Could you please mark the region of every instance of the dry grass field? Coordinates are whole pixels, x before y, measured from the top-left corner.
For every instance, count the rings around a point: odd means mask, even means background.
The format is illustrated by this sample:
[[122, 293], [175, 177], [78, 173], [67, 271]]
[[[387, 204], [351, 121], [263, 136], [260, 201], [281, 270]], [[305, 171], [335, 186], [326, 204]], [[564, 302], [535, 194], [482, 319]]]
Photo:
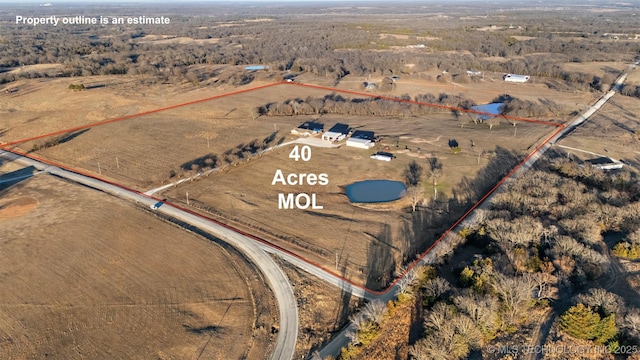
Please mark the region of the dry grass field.
[[[368, 158], [377, 149], [365, 150], [342, 146], [338, 148], [312, 148], [311, 160], [307, 162], [291, 160], [289, 154], [295, 145], [284, 146], [258, 158], [165, 191], [162, 195], [186, 205], [186, 193], [189, 193], [190, 204], [272, 236], [283, 245], [329, 268], [334, 268], [336, 252], [341, 262], [349, 263], [349, 276], [364, 282], [372, 259], [371, 248], [382, 245], [388, 248], [397, 262], [402, 259], [401, 240], [405, 226], [410, 226], [406, 211], [409, 204], [407, 198], [388, 204], [369, 206], [357, 206], [349, 202], [344, 193], [344, 187], [352, 182], [370, 179], [389, 179], [403, 181], [403, 169], [414, 159], [426, 170], [430, 156], [436, 156], [443, 164], [443, 174], [438, 185], [440, 199], [464, 192], [460, 187], [464, 178], [471, 179], [489, 162], [502, 161], [497, 156], [481, 155], [483, 151], [494, 152], [499, 146], [521, 155], [530, 152], [533, 146], [553, 130], [547, 126], [526, 123], [519, 125], [516, 138], [512, 126], [505, 124], [490, 129], [483, 125], [459, 127], [451, 115], [435, 115], [422, 119], [376, 119], [361, 117], [338, 118], [334, 117], [322, 118], [331, 124], [336, 121], [346, 122], [355, 127], [373, 131], [386, 136], [379, 147], [383, 150], [387, 147], [398, 157], [389, 163]], [[277, 168], [286, 175], [292, 173], [326, 173], [329, 178], [329, 185], [301, 186], [271, 185]], [[322, 210], [292, 210], [278, 209], [278, 193], [315, 193]], [[463, 150], [458, 154], [453, 154], [448, 145], [448, 139], [456, 139]], [[427, 179], [423, 181], [425, 198], [430, 199], [434, 190]], [[470, 147], [471, 139], [475, 145]]]
[[[561, 145], [567, 146], [611, 157], [617, 160], [622, 160], [636, 167], [636, 169], [640, 169], [640, 139], [636, 132], [640, 131], [640, 99], [628, 97], [617, 94], [593, 117], [560, 142]], [[567, 150], [580, 158], [592, 158], [593, 156], [576, 151]]]
[[616, 76], [620, 73], [627, 69], [628, 64], [623, 62], [586, 62], [582, 63], [574, 62], [570, 62], [572, 63], [567, 63], [562, 66], [563, 70], [574, 72], [581, 72], [594, 75], [600, 77], [608, 73]]
[[[259, 143], [272, 135], [271, 145], [296, 139], [289, 131], [310, 118], [324, 123], [327, 128], [338, 122], [347, 123], [355, 129], [370, 130], [384, 137], [378, 149], [364, 150], [351, 148], [327, 149], [314, 148], [312, 160], [306, 163], [288, 160], [291, 145], [201, 179], [183, 184], [160, 195], [179, 202], [186, 202], [186, 192], [190, 194], [191, 204], [222, 218], [267, 236], [298, 253], [329, 267], [335, 267], [336, 253], [340, 262], [348, 264], [348, 275], [366, 284], [373, 249], [379, 246], [387, 247], [397, 263], [402, 261], [402, 233], [409, 224], [406, 210], [410, 205], [407, 199], [380, 206], [354, 206], [345, 198], [343, 187], [355, 181], [370, 179], [388, 179], [403, 180], [402, 171], [410, 161], [417, 160], [426, 170], [430, 156], [436, 157], [443, 165], [443, 173], [438, 185], [439, 200], [453, 197], [462, 202], [470, 181], [490, 162], [503, 161], [495, 151], [499, 148], [518, 156], [525, 156], [553, 131], [553, 127], [523, 122], [514, 127], [505, 121], [491, 129], [482, 124], [473, 124], [464, 113], [464, 127], [450, 112], [407, 118], [362, 117], [333, 115], [285, 117], [253, 117], [256, 106], [294, 98], [321, 97], [330, 93], [325, 90], [287, 85], [278, 85], [90, 128], [77, 133], [62, 143], [36, 151], [37, 155], [143, 190], [190, 175], [190, 162], [212, 155], [216, 155], [220, 166], [227, 151], [236, 152], [254, 140]], [[586, 103], [590, 101], [591, 94], [565, 94], [564, 99], [539, 84], [493, 84], [491, 97], [476, 83], [469, 83], [469, 97], [487, 101], [513, 87], [517, 98], [528, 92], [540, 98]], [[279, 192], [304, 192], [317, 193], [318, 204], [324, 206], [322, 211], [277, 210]], [[286, 173], [328, 173], [329, 186], [270, 186], [277, 168]], [[391, 96], [409, 92], [438, 94], [451, 84], [416, 80], [415, 88], [409, 90], [401, 83]], [[389, 150], [398, 158], [390, 163], [372, 160], [368, 156], [376, 150]], [[25, 152], [45, 143], [47, 138], [19, 145]], [[428, 180], [423, 180], [425, 199], [430, 200], [434, 191]], [[454, 155], [449, 146], [449, 140], [457, 141], [462, 151]], [[203, 91], [189, 90], [181, 98], [198, 95]], [[437, 235], [443, 225], [433, 225], [431, 237]], [[172, 170], [177, 174], [172, 178], [168, 177]], [[568, 119], [552, 119], [561, 122]]]
[[147, 214], [144, 210], [104, 194], [41, 174], [0, 193], [0, 286], [2, 293], [0, 304], [0, 359], [27, 359], [42, 358], [65, 359], [95, 358], [158, 359], [263, 359], [272, 345], [271, 327], [277, 320], [273, 300], [263, 281], [251, 266], [236, 254]]
[[[6, 88], [19, 89], [14, 93], [0, 92], [0, 116], [3, 120], [0, 126], [0, 142], [9, 142], [110, 119], [122, 117], [199, 99], [206, 98], [241, 89], [264, 85], [264, 81], [255, 81], [248, 85], [234, 86], [227, 84], [216, 86], [195, 86], [190, 83], [175, 84], [165, 83], [152, 84], [150, 78], [136, 76], [90, 76], [79, 78], [33, 79], [16, 81]], [[206, 72], [217, 70], [223, 73], [228, 70], [226, 66], [197, 66], [197, 71]], [[69, 89], [69, 84], [83, 84], [87, 90], [75, 91]], [[228, 72], [237, 72], [237, 67], [231, 67]]]

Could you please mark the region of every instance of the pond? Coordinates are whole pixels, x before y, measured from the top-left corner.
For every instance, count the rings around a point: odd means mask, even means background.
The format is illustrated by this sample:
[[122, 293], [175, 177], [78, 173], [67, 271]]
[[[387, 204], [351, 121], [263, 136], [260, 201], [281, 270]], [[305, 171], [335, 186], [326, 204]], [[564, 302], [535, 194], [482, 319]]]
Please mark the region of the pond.
[[406, 195], [406, 186], [401, 181], [383, 180], [366, 180], [364, 181], [356, 182], [346, 186], [346, 194], [350, 201], [356, 203], [374, 203], [394, 201]]
[[502, 103], [491, 103], [489, 104], [472, 106], [471, 109], [481, 114], [476, 114], [477, 118], [484, 121], [491, 117], [499, 115], [502, 113], [504, 104]]

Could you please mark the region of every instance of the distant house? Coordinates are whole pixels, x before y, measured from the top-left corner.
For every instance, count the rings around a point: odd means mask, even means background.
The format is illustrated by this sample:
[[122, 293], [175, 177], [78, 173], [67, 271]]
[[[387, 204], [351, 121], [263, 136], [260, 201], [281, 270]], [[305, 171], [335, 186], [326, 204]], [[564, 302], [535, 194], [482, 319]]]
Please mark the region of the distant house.
[[467, 75], [472, 77], [475, 76], [479, 76], [483, 74], [481, 73], [483, 72], [479, 71], [468, 70], [466, 71]]
[[591, 159], [584, 161], [594, 167], [598, 168], [602, 170], [612, 170], [619, 169], [623, 168], [624, 164], [622, 162], [616, 161], [608, 157], [598, 157], [600, 158]]
[[370, 158], [377, 160], [386, 161], [390, 161], [396, 157], [392, 154], [387, 152], [382, 152], [380, 151], [376, 153], [371, 155]]
[[353, 133], [351, 137], [347, 140], [346, 145], [348, 146], [365, 149], [369, 149], [375, 145], [375, 137], [374, 132], [368, 131], [358, 130]]
[[291, 130], [291, 133], [295, 135], [307, 136], [316, 135], [322, 133], [324, 129], [324, 124], [319, 123], [311, 121], [307, 121], [302, 124], [297, 128]]
[[322, 139], [333, 142], [338, 141], [345, 139], [348, 134], [350, 129], [348, 125], [340, 123], [336, 123], [335, 125], [322, 135]]
[[506, 74], [503, 76], [503, 80], [507, 82], [513, 82], [522, 83], [527, 82], [530, 78], [530, 76], [526, 75], [510, 74]]

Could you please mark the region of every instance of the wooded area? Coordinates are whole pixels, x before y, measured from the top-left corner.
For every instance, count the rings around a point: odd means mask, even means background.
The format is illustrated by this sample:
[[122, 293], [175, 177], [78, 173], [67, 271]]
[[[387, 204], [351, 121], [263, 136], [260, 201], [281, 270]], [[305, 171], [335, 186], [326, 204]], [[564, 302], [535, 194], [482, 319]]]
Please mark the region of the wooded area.
[[[243, 65], [264, 64], [277, 71], [306, 72], [338, 81], [348, 73], [359, 76], [372, 75], [415, 74], [430, 70], [446, 71], [454, 77], [464, 74], [467, 70], [510, 73], [523, 73], [551, 80], [561, 80], [578, 88], [586, 89], [590, 86], [599, 89], [610, 84], [617, 72], [613, 70], [603, 78], [580, 72], [562, 70], [561, 63], [570, 62], [605, 61], [630, 61], [640, 52], [640, 42], [626, 39], [610, 40], [609, 32], [633, 34], [638, 29], [623, 18], [615, 24], [629, 23], [628, 28], [614, 27], [606, 17], [580, 13], [569, 19], [550, 13], [531, 13], [506, 10], [490, 20], [474, 16], [474, 12], [483, 13], [488, 11], [481, 6], [448, 10], [446, 17], [457, 21], [440, 21], [435, 13], [424, 12], [421, 21], [407, 21], [412, 15], [400, 15], [392, 19], [374, 13], [365, 21], [350, 15], [329, 19], [304, 16], [313, 11], [330, 13], [333, 9], [301, 5], [288, 7], [285, 12], [255, 20], [257, 16], [224, 18], [219, 10], [203, 6], [201, 15], [174, 15], [170, 25], [150, 26], [117, 25], [109, 26], [74, 26], [72, 31], [63, 26], [46, 28], [23, 25], [4, 26], [0, 49], [0, 84], [22, 78], [58, 76], [69, 77], [96, 75], [147, 75], [164, 82], [198, 82], [217, 76], [217, 72], [200, 72], [187, 69], [191, 65], [206, 64]], [[49, 72], [28, 68], [18, 72], [9, 70], [37, 64], [63, 64], [61, 68]], [[497, 31], [479, 31], [489, 24]], [[125, 10], [114, 7], [111, 11], [117, 15]], [[101, 16], [86, 9], [86, 16]], [[155, 10], [166, 15], [162, 6]], [[236, 11], [240, 10], [232, 5], [225, 5]], [[406, 4], [407, 12], [414, 5]], [[191, 39], [183, 42], [170, 39]], [[168, 7], [165, 11], [177, 11]]]

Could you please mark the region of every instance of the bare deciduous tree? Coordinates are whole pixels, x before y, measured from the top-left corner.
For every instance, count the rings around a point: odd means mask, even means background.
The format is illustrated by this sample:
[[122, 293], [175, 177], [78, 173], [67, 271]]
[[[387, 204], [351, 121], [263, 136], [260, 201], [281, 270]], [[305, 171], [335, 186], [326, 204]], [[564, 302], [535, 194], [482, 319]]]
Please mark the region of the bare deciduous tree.
[[414, 159], [412, 162], [408, 164], [403, 173], [407, 186], [416, 186], [421, 182], [422, 170], [423, 172], [422, 166], [418, 164]]
[[412, 211], [415, 212], [418, 204], [423, 198], [423, 193], [422, 189], [419, 185], [417, 186], [409, 186], [407, 189], [407, 195], [409, 198], [411, 202], [412, 207]]

